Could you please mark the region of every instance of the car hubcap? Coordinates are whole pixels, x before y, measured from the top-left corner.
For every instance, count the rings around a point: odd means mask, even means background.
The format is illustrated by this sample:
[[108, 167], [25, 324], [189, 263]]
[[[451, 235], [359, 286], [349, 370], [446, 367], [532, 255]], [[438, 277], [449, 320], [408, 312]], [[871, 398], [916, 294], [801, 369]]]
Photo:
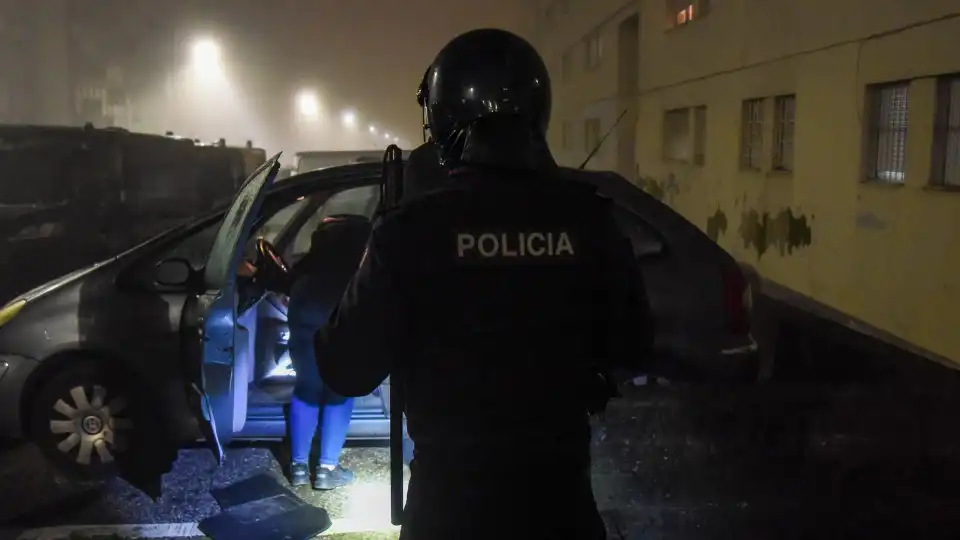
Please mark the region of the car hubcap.
[[70, 399], [59, 399], [52, 408], [57, 414], [50, 422], [50, 430], [55, 435], [66, 435], [56, 447], [63, 453], [70, 454], [76, 449], [75, 461], [79, 464], [90, 465], [93, 461], [94, 452], [101, 463], [109, 463], [114, 461], [114, 452], [121, 452], [125, 442], [120, 432], [129, 430], [134, 426], [129, 418], [119, 416], [126, 408], [126, 401], [121, 397], [117, 397], [106, 403], [106, 390], [100, 386], [94, 386], [92, 396], [88, 396], [86, 389], [80, 385], [70, 390]]

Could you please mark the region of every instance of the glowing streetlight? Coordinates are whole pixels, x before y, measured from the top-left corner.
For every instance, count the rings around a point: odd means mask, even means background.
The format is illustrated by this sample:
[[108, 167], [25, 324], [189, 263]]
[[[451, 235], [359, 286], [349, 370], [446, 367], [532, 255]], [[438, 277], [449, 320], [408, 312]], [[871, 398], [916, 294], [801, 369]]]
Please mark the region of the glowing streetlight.
[[369, 133], [375, 135], [377, 134], [377, 130], [375, 126], [371, 125], [368, 128]]
[[341, 116], [341, 120], [344, 127], [352, 128], [356, 126], [357, 119], [356, 114], [352, 111], [347, 110], [343, 112]]
[[386, 140], [390, 140], [391, 138], [390, 134], [388, 133], [384, 133], [384, 137]]
[[308, 90], [301, 90], [296, 97], [296, 106], [297, 112], [301, 117], [309, 119], [316, 119], [319, 115], [319, 99], [315, 92]]
[[191, 66], [200, 71], [211, 72], [220, 70], [222, 66], [221, 49], [219, 44], [214, 40], [210, 38], [202, 38], [193, 43], [191, 50]]
[[394, 143], [399, 143], [400, 141], [399, 137], [394, 137], [393, 140]]

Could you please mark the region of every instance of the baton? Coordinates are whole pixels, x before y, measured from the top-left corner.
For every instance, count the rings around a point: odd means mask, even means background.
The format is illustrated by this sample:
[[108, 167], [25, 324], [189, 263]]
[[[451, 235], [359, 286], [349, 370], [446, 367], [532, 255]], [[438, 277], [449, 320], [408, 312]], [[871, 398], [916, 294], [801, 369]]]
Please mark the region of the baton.
[[[403, 415], [405, 398], [404, 389], [397, 372], [390, 374], [390, 385], [388, 407], [390, 438], [390, 479], [391, 523], [397, 526], [401, 525], [404, 507], [403, 492]], [[403, 194], [403, 157], [401, 149], [395, 145], [389, 145], [385, 151], [383, 163], [380, 207], [384, 211], [388, 211], [398, 206]]]

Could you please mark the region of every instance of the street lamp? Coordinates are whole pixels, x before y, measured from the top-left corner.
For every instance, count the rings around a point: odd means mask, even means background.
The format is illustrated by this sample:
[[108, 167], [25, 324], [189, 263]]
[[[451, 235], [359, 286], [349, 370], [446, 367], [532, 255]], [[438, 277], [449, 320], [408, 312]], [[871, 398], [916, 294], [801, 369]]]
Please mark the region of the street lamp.
[[222, 67], [221, 49], [219, 44], [214, 40], [210, 38], [198, 39], [192, 46], [191, 51], [191, 65], [197, 70], [203, 72], [219, 72]]
[[390, 134], [388, 133], [384, 133], [384, 137], [386, 140], [390, 140], [391, 138]]
[[296, 109], [299, 116], [306, 119], [315, 120], [319, 115], [319, 99], [316, 93], [310, 90], [301, 90], [296, 97]]
[[368, 128], [369, 133], [373, 135], [375, 135], [377, 134], [377, 130], [375, 126], [371, 125]]
[[342, 123], [344, 127], [351, 128], [355, 127], [357, 122], [356, 115], [353, 111], [347, 110], [342, 113], [341, 118]]

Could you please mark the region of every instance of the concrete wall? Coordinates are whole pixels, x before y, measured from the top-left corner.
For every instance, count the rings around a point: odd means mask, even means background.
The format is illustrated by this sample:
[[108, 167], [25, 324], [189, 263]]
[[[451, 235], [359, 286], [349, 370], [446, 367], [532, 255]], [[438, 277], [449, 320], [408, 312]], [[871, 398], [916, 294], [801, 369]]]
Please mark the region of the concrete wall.
[[[556, 102], [551, 141], [561, 159], [569, 163], [582, 157], [582, 142], [575, 137], [568, 150], [560, 146], [562, 121], [577, 121], [597, 109], [607, 123], [625, 97], [618, 86], [617, 35], [619, 23], [634, 13], [640, 13], [638, 87], [629, 103], [636, 111], [636, 170], [630, 176], [706, 231], [737, 258], [755, 266], [763, 276], [953, 362], [960, 363], [960, 233], [960, 194], [930, 187], [937, 76], [960, 72], [960, 4], [955, 0], [715, 0], [709, 13], [677, 28], [668, 28], [667, 0], [642, 0], [624, 3], [608, 0], [541, 0], [536, 42], [554, 72]], [[905, 185], [896, 186], [862, 182], [866, 84], [910, 80]], [[773, 96], [796, 94], [795, 152], [793, 172], [771, 171], [772, 122], [764, 125], [764, 165], [759, 171], [740, 168], [741, 101], [766, 97], [766, 119], [773, 117]], [[662, 152], [662, 118], [666, 109], [707, 106], [705, 165], [665, 161]], [[577, 69], [564, 80], [559, 71], [565, 49], [582, 50], [581, 38], [598, 31], [604, 42], [602, 65], [594, 71]], [[615, 168], [617, 144], [607, 144], [603, 158], [591, 166]], [[576, 67], [582, 66], [582, 53], [575, 51]], [[550, 21], [547, 16], [548, 5], [555, 9]]]

